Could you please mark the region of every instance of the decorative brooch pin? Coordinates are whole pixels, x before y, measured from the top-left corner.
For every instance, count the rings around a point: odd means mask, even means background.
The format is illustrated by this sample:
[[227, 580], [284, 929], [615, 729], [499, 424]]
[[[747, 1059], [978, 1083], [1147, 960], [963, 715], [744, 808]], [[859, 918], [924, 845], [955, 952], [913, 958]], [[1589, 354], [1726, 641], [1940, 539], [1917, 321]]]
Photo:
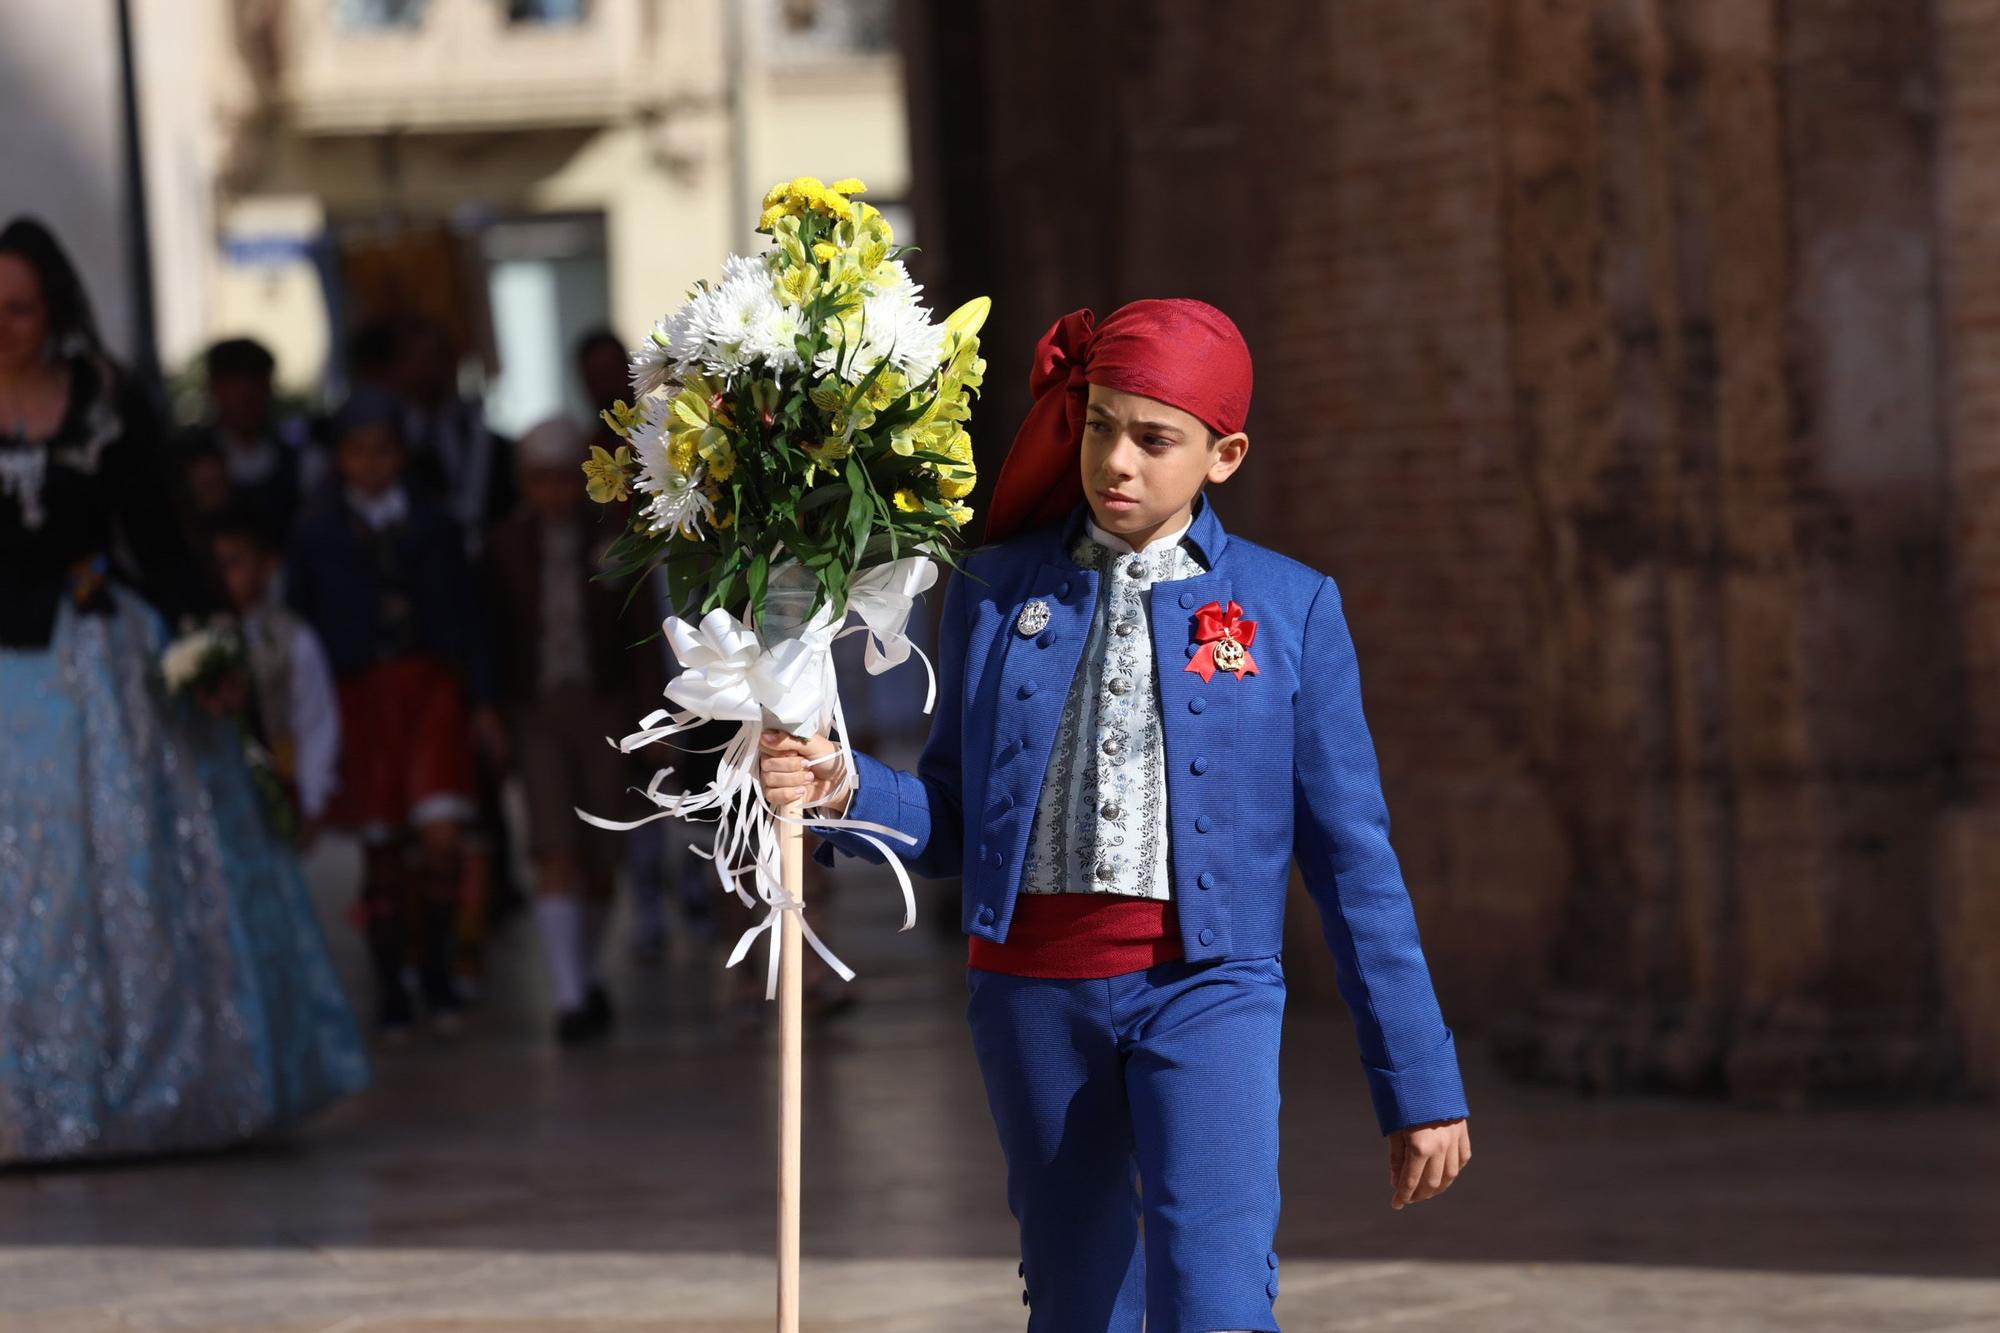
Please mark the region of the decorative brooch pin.
[[1256, 636], [1257, 622], [1243, 619], [1241, 605], [1232, 599], [1225, 609], [1220, 602], [1211, 602], [1197, 611], [1195, 637], [1200, 646], [1184, 669], [1199, 674], [1205, 684], [1210, 682], [1216, 671], [1232, 673], [1240, 680], [1245, 674], [1256, 674], [1258, 669], [1249, 651]]
[[1017, 631], [1025, 637], [1032, 637], [1047, 627], [1051, 619], [1051, 609], [1046, 601], [1038, 599], [1027, 603], [1020, 612], [1017, 622]]

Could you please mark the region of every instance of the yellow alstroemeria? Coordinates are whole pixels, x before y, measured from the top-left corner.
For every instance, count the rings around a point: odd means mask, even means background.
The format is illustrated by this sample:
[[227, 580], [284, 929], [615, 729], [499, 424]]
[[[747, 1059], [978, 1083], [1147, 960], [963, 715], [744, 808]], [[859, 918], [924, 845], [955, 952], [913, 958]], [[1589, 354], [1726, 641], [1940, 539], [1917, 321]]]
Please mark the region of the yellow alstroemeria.
[[899, 371], [889, 368], [883, 370], [870, 387], [864, 399], [868, 404], [879, 411], [885, 409], [905, 396], [909, 391], [908, 379]]
[[667, 451], [669, 460], [675, 469], [684, 476], [692, 473], [699, 463], [699, 433], [683, 431], [670, 435]]
[[893, 502], [898, 509], [907, 512], [921, 512], [923, 508], [922, 500], [911, 490], [905, 488], [894, 491]]
[[622, 438], [627, 438], [644, 420], [643, 410], [620, 399], [614, 402], [612, 407], [601, 412], [600, 418], [610, 430]]
[[779, 289], [791, 305], [804, 306], [816, 295], [819, 285], [819, 273], [815, 265], [793, 266], [784, 270], [779, 279]]
[[991, 297], [979, 296], [961, 305], [946, 318], [945, 327], [951, 340], [963, 340], [975, 337], [990, 314], [991, 306]]
[[609, 452], [601, 446], [592, 445], [590, 458], [581, 465], [587, 479], [587, 491], [591, 500], [603, 504], [629, 499], [628, 478], [632, 455], [629, 446], [620, 446], [615, 453]]
[[848, 457], [852, 450], [852, 444], [850, 440], [836, 436], [820, 442], [810, 442], [802, 446], [807, 453], [818, 465], [829, 466]]

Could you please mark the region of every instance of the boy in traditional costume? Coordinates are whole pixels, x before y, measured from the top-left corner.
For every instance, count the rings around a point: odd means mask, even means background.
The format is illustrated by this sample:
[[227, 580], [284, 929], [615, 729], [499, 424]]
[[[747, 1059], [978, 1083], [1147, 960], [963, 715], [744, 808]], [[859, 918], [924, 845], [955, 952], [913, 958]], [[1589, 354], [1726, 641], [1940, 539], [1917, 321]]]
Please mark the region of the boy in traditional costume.
[[[970, 555], [942, 610], [937, 721], [914, 774], [856, 754], [857, 774], [834, 773], [829, 742], [766, 732], [763, 780], [773, 803], [892, 826], [916, 839], [904, 856], [920, 874], [963, 877], [963, 926], [970, 939], [968, 1020], [1007, 1164], [1032, 1333], [1200, 1333], [1275, 1329], [1279, 1044], [1284, 995], [1282, 922], [1293, 858], [1320, 910], [1389, 1157], [1393, 1208], [1436, 1196], [1470, 1160], [1467, 1109], [1452, 1034], [1440, 1014], [1389, 830], [1353, 649], [1333, 579], [1226, 532], [1204, 493], [1243, 464], [1252, 374], [1248, 346], [1223, 312], [1193, 300], [1151, 300], [1126, 305], [1101, 323], [1085, 310], [1059, 320], [1040, 341], [1030, 381], [1036, 401], [1005, 462], [988, 517], [990, 547]], [[820, 853], [874, 854], [854, 835], [830, 830]]]

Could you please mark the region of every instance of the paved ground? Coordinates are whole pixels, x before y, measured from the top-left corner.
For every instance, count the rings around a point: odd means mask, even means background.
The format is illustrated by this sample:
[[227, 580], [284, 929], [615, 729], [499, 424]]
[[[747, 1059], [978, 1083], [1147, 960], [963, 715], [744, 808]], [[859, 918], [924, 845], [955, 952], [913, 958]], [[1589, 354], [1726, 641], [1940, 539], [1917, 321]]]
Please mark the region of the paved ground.
[[[0, 1176], [0, 1330], [597, 1330], [722, 1333], [770, 1327], [774, 1082], [770, 1032], [732, 1028], [717, 1001], [728, 981], [692, 950], [663, 971], [624, 970], [627, 1022], [612, 1046], [563, 1057], [543, 1039], [529, 935], [519, 929], [497, 945], [498, 999], [453, 1048], [425, 1041], [382, 1057], [378, 1089], [288, 1140], [217, 1158]], [[1990, 1108], [1860, 1109], [1795, 1116], [1665, 1100], [1585, 1101], [1502, 1082], [1468, 1042], [1478, 1161], [1446, 1199], [1395, 1215], [1349, 1036], [1336, 1014], [1297, 1007], [1287, 1034], [1282, 1318], [1289, 1333], [1566, 1333], [1570, 1330], [2000, 1333], [2000, 1119]], [[830, 918], [833, 941], [862, 971], [860, 1007], [815, 1029], [808, 1045], [806, 1245], [807, 1328], [885, 1333], [983, 1333], [1022, 1327], [1014, 1237], [976, 1071], [962, 1037], [958, 956], [924, 929], [896, 937], [889, 895], [860, 881], [846, 887]]]

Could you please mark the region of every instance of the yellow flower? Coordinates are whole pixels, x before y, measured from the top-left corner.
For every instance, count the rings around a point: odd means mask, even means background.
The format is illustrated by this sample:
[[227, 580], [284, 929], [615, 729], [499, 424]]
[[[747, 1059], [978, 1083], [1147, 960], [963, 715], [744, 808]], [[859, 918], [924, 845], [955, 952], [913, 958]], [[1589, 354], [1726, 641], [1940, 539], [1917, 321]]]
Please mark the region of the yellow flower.
[[810, 442], [802, 446], [815, 463], [823, 466], [838, 462], [848, 457], [852, 449], [851, 441], [840, 437], [835, 437], [819, 442]]
[[630, 447], [620, 446], [614, 455], [600, 446], [592, 445], [590, 458], [581, 465], [587, 479], [588, 496], [595, 502], [605, 504], [628, 499], [627, 477], [632, 457]]
[[684, 476], [692, 473], [698, 462], [698, 452], [699, 434], [694, 432], [677, 432], [670, 437], [668, 448], [668, 457], [674, 468]]
[[946, 318], [945, 325], [948, 334], [955, 339], [961, 340], [972, 338], [978, 333], [990, 313], [991, 297], [979, 296], [961, 305]]
[[780, 277], [779, 287], [791, 304], [801, 306], [810, 302], [818, 287], [818, 270], [812, 266], [798, 266], [786, 269]]
[[866, 192], [867, 188], [863, 182], [855, 178], [844, 178], [827, 187], [831, 192], [844, 196], [849, 196]]
[[955, 527], [961, 527], [972, 519], [973, 511], [970, 507], [962, 504], [954, 504], [947, 507], [947, 519]]
[[922, 500], [912, 491], [905, 488], [896, 490], [893, 496], [893, 502], [897, 508], [906, 512], [920, 512], [923, 507]]
[[970, 467], [962, 469], [939, 468], [939, 491], [941, 496], [948, 500], [958, 500], [971, 493], [976, 484], [976, 473]]
[[640, 408], [630, 405], [621, 399], [616, 401], [612, 407], [601, 412], [600, 417], [609, 429], [622, 438], [627, 438], [644, 421], [644, 413]]
[[879, 411], [885, 409], [903, 397], [908, 391], [909, 386], [906, 379], [900, 372], [893, 369], [884, 369], [871, 386], [865, 398], [866, 402]]
[[702, 434], [698, 448], [699, 455], [709, 464], [709, 476], [716, 482], [727, 481], [733, 474], [736, 464], [736, 457], [729, 436], [722, 430], [712, 428]]

